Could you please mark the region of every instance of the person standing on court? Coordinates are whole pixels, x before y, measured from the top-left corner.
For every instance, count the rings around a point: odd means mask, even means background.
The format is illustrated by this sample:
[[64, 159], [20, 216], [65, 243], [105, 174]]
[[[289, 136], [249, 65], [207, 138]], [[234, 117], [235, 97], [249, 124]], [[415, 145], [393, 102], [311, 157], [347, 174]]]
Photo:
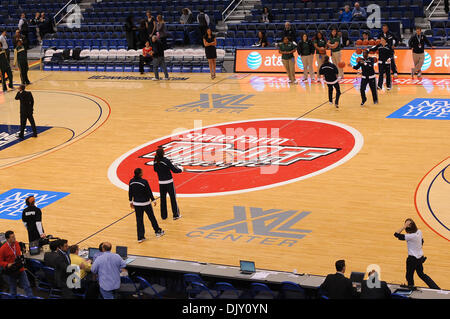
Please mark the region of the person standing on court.
[[155, 35], [152, 37], [152, 41], [153, 57], [153, 68], [155, 76], [154, 80], [160, 80], [159, 75], [159, 67], [161, 66], [162, 69], [165, 75], [165, 80], [169, 80], [169, 76], [166, 65], [165, 61], [164, 52], [164, 47], [161, 41]]
[[27, 85], [31, 83], [30, 82], [28, 78], [28, 66], [27, 51], [24, 46], [22, 40], [18, 40], [16, 48], [14, 50], [14, 61], [13, 65], [15, 66], [17, 65], [19, 69], [20, 74], [21, 82], [23, 85]]
[[[434, 289], [440, 289], [438, 285], [427, 275], [423, 272], [423, 263], [426, 261], [426, 257], [424, 257], [422, 248], [424, 241], [423, 242], [422, 232], [418, 229], [416, 224], [412, 219], [408, 218], [405, 222], [403, 226], [398, 231], [394, 233], [394, 236], [400, 240], [403, 240], [407, 242], [408, 256], [406, 262], [406, 276], [407, 282], [409, 287], [414, 287], [414, 272], [417, 272], [418, 276], [427, 284], [429, 288]], [[405, 230], [407, 234], [402, 234], [403, 230]]]
[[283, 38], [283, 42], [279, 45], [279, 52], [282, 56], [282, 62], [286, 70], [289, 79], [288, 82], [291, 83], [296, 83], [295, 74], [295, 69], [294, 52], [296, 52], [296, 46], [289, 40], [288, 36], [284, 36]]
[[413, 79], [416, 72], [419, 79], [423, 73], [421, 69], [423, 65], [425, 57], [424, 48], [425, 44], [433, 48], [434, 48], [426, 36], [422, 34], [421, 26], [416, 27], [416, 34], [409, 39], [409, 47], [412, 48], [412, 51], [414, 66], [411, 70], [411, 76]]
[[364, 50], [363, 54], [363, 58], [359, 57], [355, 66], [353, 66], [353, 69], [357, 70], [361, 68], [362, 70], [362, 75], [360, 87], [361, 98], [362, 98], [361, 106], [363, 106], [367, 100], [365, 92], [368, 84], [372, 94], [374, 104], [378, 104], [378, 98], [376, 84], [376, 76], [374, 68], [374, 64], [376, 63], [374, 58], [368, 56], [369, 52], [368, 50]]
[[6, 73], [8, 77], [9, 83], [8, 87], [13, 90], [13, 76], [11, 70], [9, 56], [8, 51], [3, 48], [3, 44], [4, 43], [0, 42], [0, 68], [3, 91], [7, 91], [6, 81], [5, 77], [5, 73]]
[[379, 55], [378, 62], [379, 69], [378, 90], [382, 90], [383, 86], [383, 82], [384, 74], [386, 75], [386, 80], [387, 90], [391, 90], [391, 63], [394, 52], [385, 39], [386, 38], [380, 38], [380, 44], [374, 46], [369, 49], [370, 52], [374, 52], [378, 51]]
[[319, 80], [320, 75], [319, 74], [319, 70], [323, 62], [323, 59], [326, 54], [326, 50], [327, 42], [323, 35], [322, 31], [318, 31], [315, 36], [314, 39], [313, 43], [316, 50], [316, 61], [318, 66], [317, 73], [317, 77], [316, 82], [320, 81]]
[[152, 202], [154, 206], [156, 206], [156, 202], [148, 182], [147, 180], [143, 179], [143, 173], [141, 168], [136, 168], [134, 171], [134, 177], [130, 180], [129, 185], [129, 195], [130, 207], [135, 210], [136, 219], [137, 227], [137, 231], [138, 243], [142, 243], [145, 239], [145, 230], [143, 218], [144, 212], [146, 213], [151, 223], [157, 237], [163, 236], [164, 232], [159, 226], [153, 212], [151, 205]]
[[183, 172], [183, 168], [176, 167], [168, 158], [164, 157], [164, 151], [162, 147], [159, 147], [156, 152], [154, 163], [154, 170], [158, 175], [160, 191], [160, 202], [161, 216], [163, 220], [167, 219], [167, 210], [166, 197], [168, 192], [170, 197], [173, 216], [173, 219], [176, 220], [182, 217], [179, 210], [176, 199], [176, 194], [172, 174], [171, 172], [175, 173], [179, 173]]
[[46, 237], [43, 227], [42, 222], [42, 213], [40, 209], [35, 205], [35, 200], [34, 196], [28, 196], [25, 201], [27, 206], [22, 213], [22, 220], [26, 228], [28, 233], [29, 243], [37, 241], [42, 238]]
[[203, 38], [203, 42], [205, 49], [205, 55], [208, 60], [209, 64], [209, 67], [211, 75], [211, 79], [215, 79], [216, 75], [215, 73], [216, 69], [216, 62], [217, 54], [216, 49], [217, 41], [210, 28], [208, 28], [204, 37]]
[[324, 56], [324, 62], [319, 70], [319, 76], [322, 75], [325, 77], [325, 83], [327, 84], [328, 88], [329, 103], [332, 104], [333, 102], [333, 87], [336, 90], [335, 107], [339, 109], [339, 99], [341, 94], [340, 87], [338, 80], [338, 75], [339, 71], [335, 64], [331, 63], [329, 60], [329, 56]]
[[393, 75], [394, 73], [394, 77], [398, 77], [398, 73], [397, 68], [395, 62], [395, 54], [394, 49], [400, 42], [400, 41], [395, 34], [390, 31], [389, 32], [389, 27], [387, 24], [383, 24], [382, 29], [382, 31], [379, 37], [380, 41], [383, 37], [386, 40], [387, 44], [392, 49], [391, 64], [391, 68]]
[[[338, 66], [341, 61], [341, 39], [339, 35], [338, 36], [338, 31], [336, 27], [333, 27], [331, 30], [330, 38], [327, 43], [327, 45], [331, 50], [331, 57], [333, 62], [335, 66]], [[338, 68], [338, 79], [339, 79], [343, 78], [344, 74], [343, 73], [343, 68]]]
[[19, 138], [24, 139], [24, 133], [27, 120], [29, 121], [32, 127], [33, 133], [33, 137], [37, 137], [37, 131], [33, 115], [34, 99], [32, 93], [28, 91], [25, 91], [25, 85], [21, 84], [19, 88], [19, 92], [16, 95], [15, 99], [20, 101], [20, 115], [21, 129], [19, 134]]
[[303, 81], [308, 81], [308, 74], [310, 75], [311, 81], [315, 81], [315, 75], [313, 66], [314, 54], [314, 45], [308, 37], [307, 33], [303, 33], [301, 37], [300, 41], [297, 46], [297, 50], [298, 54], [301, 58], [303, 65]]

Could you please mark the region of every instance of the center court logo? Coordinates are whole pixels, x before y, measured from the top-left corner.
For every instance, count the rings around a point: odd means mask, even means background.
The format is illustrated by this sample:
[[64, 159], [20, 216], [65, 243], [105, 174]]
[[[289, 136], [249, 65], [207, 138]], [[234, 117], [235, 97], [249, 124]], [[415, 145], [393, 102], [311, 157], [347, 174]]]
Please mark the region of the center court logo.
[[234, 214], [233, 218], [228, 220], [199, 228], [186, 234], [188, 238], [198, 238], [246, 243], [255, 243], [263, 245], [271, 245], [292, 247], [299, 239], [303, 238], [312, 231], [308, 230], [295, 228], [296, 224], [311, 213], [309, 212], [299, 212], [296, 210], [291, 210], [283, 211], [279, 209], [264, 209], [255, 207], [251, 207], [247, 210], [244, 206], [234, 206], [233, 210]]
[[254, 51], [250, 53], [247, 58], [247, 64], [250, 69], [255, 70], [259, 68], [261, 66], [262, 62], [262, 58], [261, 54], [255, 51]]
[[184, 173], [174, 175], [178, 195], [184, 197], [195, 197], [234, 194], [276, 187], [309, 178], [332, 169], [346, 162], [359, 152], [363, 144], [363, 138], [359, 132], [353, 128], [340, 123], [314, 119], [270, 118], [224, 123], [203, 127], [177, 133], [148, 142], [133, 149], [118, 158], [109, 168], [108, 175], [111, 182], [124, 190], [128, 190], [128, 183], [136, 167], [141, 167], [153, 190], [159, 189], [157, 176], [152, 167], [156, 149], [161, 145], [165, 150], [166, 154], [175, 164], [184, 167]]

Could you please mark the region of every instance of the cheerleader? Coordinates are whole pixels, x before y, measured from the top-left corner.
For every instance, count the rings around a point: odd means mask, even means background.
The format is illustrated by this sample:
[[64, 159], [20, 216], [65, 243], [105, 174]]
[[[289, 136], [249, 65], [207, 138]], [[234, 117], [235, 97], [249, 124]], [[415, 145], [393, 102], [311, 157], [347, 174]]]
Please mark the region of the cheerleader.
[[163, 148], [159, 147], [156, 152], [154, 163], [154, 171], [158, 174], [160, 193], [160, 199], [161, 217], [163, 220], [167, 219], [167, 208], [166, 197], [168, 193], [170, 197], [173, 216], [174, 221], [181, 218], [181, 214], [180, 214], [176, 199], [176, 195], [172, 176], [171, 172], [176, 173], [181, 173], [183, 170], [182, 166], [179, 168], [173, 165], [170, 160], [164, 157], [164, 152]]

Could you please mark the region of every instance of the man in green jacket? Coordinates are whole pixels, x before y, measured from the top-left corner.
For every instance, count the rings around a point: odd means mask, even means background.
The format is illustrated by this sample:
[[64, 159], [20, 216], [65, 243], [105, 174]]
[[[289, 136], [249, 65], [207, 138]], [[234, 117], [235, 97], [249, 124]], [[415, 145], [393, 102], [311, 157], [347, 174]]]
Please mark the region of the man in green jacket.
[[22, 40], [18, 40], [17, 45], [14, 51], [14, 66], [18, 66], [20, 74], [21, 82], [23, 84], [30, 84], [30, 82], [28, 78], [28, 68], [27, 51], [23, 45], [23, 44]]

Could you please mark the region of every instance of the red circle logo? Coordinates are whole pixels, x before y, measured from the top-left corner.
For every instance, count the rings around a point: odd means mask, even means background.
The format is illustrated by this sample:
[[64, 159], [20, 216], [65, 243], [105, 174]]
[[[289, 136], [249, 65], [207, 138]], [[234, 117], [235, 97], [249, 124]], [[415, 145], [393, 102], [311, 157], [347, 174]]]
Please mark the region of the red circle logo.
[[178, 196], [193, 197], [233, 194], [269, 188], [290, 183], [318, 175], [342, 164], [358, 153], [363, 144], [363, 137], [358, 131], [351, 127], [335, 122], [313, 119], [276, 118], [251, 120], [218, 124], [182, 132], [151, 141], [128, 152], [117, 159], [109, 168], [108, 177], [118, 187], [128, 190], [128, 182], [132, 178], [134, 169], [140, 166], [144, 171], [144, 178], [148, 179], [152, 190], [159, 191], [157, 176], [153, 169], [153, 162], [156, 150], [160, 146], [164, 148], [166, 156], [176, 165], [184, 167], [184, 172], [173, 175]]

